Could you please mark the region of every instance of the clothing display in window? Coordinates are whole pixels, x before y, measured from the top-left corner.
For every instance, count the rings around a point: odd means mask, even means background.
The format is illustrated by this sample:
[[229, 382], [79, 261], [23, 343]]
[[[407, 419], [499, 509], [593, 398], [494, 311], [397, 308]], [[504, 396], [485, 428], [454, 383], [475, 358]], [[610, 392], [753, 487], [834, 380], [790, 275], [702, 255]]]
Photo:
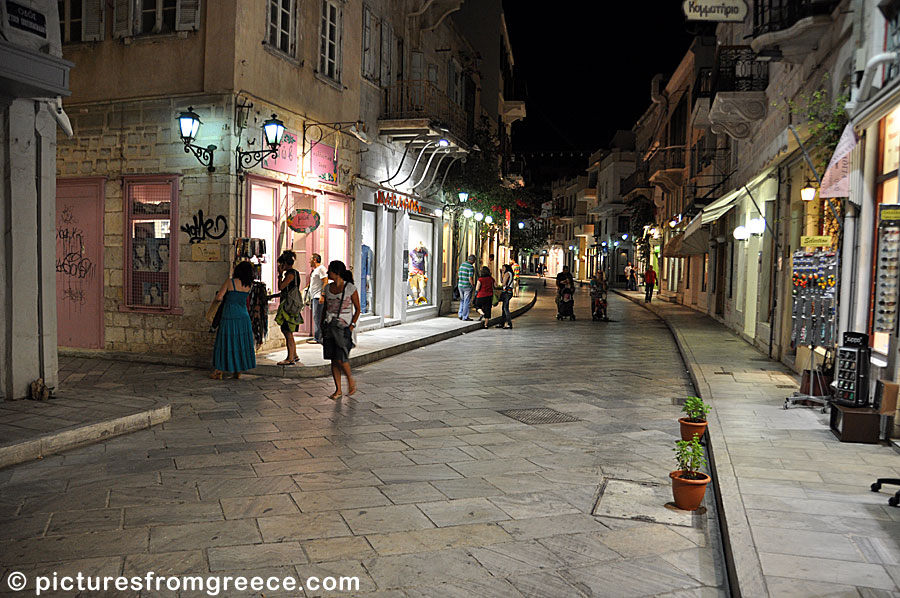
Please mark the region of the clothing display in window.
[[372, 281], [372, 276], [374, 272], [374, 251], [367, 245], [363, 244], [361, 248], [361, 267], [360, 288], [361, 313], [367, 313], [372, 310], [372, 296], [374, 292]]
[[426, 265], [429, 254], [422, 241], [420, 241], [413, 250], [409, 252], [409, 281], [411, 296], [411, 302], [416, 305], [427, 304], [427, 299], [425, 296], [426, 290], [427, 276]]

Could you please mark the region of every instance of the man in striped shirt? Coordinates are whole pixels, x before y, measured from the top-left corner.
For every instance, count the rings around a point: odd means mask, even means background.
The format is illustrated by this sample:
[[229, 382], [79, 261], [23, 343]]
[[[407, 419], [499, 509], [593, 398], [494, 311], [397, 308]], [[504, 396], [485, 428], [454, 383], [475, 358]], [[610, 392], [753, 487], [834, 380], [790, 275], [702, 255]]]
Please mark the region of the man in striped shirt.
[[475, 271], [474, 264], [476, 260], [475, 255], [469, 255], [466, 262], [461, 264], [458, 271], [458, 288], [460, 296], [460, 304], [458, 314], [459, 319], [465, 321], [472, 321], [469, 317], [469, 313], [472, 294], [475, 283]]

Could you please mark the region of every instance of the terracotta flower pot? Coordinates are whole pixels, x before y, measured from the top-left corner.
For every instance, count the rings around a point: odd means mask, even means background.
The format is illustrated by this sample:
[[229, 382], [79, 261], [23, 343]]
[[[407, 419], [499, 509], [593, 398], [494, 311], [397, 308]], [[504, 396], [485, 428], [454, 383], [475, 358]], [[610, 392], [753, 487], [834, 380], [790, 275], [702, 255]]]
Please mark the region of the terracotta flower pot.
[[706, 421], [700, 422], [694, 422], [690, 421], [686, 418], [679, 418], [680, 427], [682, 440], [691, 441], [695, 434], [702, 438], [707, 428], [708, 424]]
[[672, 487], [675, 506], [680, 509], [684, 510], [693, 511], [698, 509], [704, 497], [707, 484], [712, 480], [707, 474], [699, 473], [704, 478], [695, 480], [679, 477], [684, 473], [681, 469], [669, 473], [672, 483]]

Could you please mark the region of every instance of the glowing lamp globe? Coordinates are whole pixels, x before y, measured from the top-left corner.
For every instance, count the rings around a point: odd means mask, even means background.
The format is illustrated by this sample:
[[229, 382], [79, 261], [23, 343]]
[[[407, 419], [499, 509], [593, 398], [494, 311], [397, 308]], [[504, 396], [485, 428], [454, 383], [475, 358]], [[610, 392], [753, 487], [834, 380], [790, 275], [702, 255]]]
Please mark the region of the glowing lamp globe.
[[185, 143], [190, 143], [196, 138], [201, 122], [198, 115], [193, 110], [190, 106], [187, 111], [181, 112], [177, 119], [179, 123], [180, 136]]
[[266, 142], [270, 147], [277, 147], [281, 142], [285, 127], [284, 123], [278, 119], [276, 115], [272, 113], [272, 117], [263, 123], [263, 129]]

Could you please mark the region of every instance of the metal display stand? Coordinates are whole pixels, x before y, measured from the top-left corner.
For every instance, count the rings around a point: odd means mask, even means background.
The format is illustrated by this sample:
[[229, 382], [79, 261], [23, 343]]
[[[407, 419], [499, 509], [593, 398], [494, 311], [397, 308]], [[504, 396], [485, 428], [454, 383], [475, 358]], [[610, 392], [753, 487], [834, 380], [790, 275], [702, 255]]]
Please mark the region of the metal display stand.
[[795, 346], [805, 346], [809, 348], [809, 387], [807, 393], [797, 392], [785, 399], [784, 408], [802, 402], [811, 402], [822, 406], [823, 414], [828, 407], [832, 399], [831, 395], [819, 395], [814, 393], [827, 388], [826, 380], [820, 368], [816, 366], [815, 349], [820, 346], [827, 350], [833, 347], [835, 328], [835, 293], [838, 262], [836, 253], [832, 250], [810, 252], [798, 251], [793, 254], [792, 292], [793, 298], [791, 341]]

